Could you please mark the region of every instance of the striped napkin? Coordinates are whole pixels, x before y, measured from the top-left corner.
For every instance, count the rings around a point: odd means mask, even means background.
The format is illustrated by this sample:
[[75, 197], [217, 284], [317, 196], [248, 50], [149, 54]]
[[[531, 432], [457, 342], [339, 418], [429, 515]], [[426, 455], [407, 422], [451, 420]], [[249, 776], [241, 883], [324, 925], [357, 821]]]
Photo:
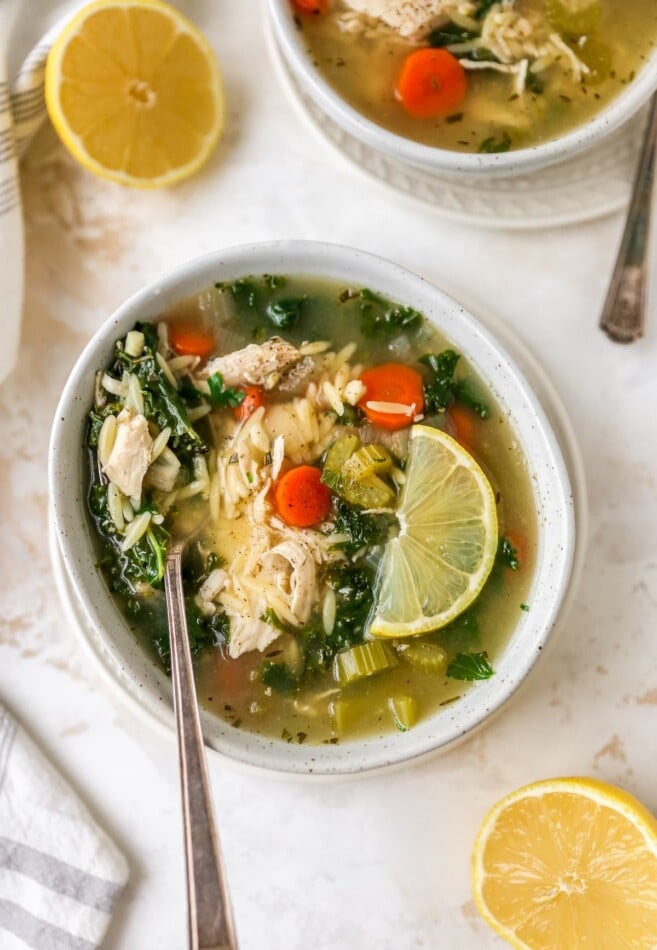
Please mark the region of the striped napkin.
[[6, 64], [7, 50], [20, 0], [0, 0], [0, 286], [2, 290], [2, 320], [3, 342], [0, 351], [0, 384], [15, 367], [19, 345], [24, 283], [24, 239], [18, 168], [18, 160], [46, 116], [44, 89], [45, 62], [54, 38], [61, 29], [64, 21], [59, 21], [29, 53], [13, 82], [9, 82]]
[[0, 703], [0, 947], [4, 950], [94, 950], [101, 945], [114, 907], [127, 880], [128, 872], [126, 861], [67, 784]]

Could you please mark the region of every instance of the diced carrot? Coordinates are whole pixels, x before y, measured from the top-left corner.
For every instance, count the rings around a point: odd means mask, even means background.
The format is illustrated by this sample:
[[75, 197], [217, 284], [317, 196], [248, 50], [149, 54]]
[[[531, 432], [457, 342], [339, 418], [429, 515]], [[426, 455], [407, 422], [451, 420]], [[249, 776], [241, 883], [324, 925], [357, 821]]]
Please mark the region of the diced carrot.
[[[387, 363], [366, 370], [359, 376], [367, 391], [358, 404], [372, 424], [377, 425], [389, 430], [395, 430], [410, 426], [413, 422], [415, 416], [423, 412], [424, 405], [423, 394], [423, 382], [421, 374], [405, 364]], [[388, 412], [370, 406], [371, 403], [389, 403], [409, 407], [407, 412]]]
[[416, 118], [422, 119], [448, 116], [460, 105], [466, 95], [468, 80], [464, 69], [459, 60], [446, 49], [422, 48], [408, 55], [404, 61], [396, 82], [395, 93], [408, 113]]
[[245, 398], [233, 411], [235, 417], [239, 422], [248, 419], [257, 409], [265, 404], [263, 392], [261, 388], [257, 386], [250, 386], [239, 390], [245, 393]]
[[450, 407], [447, 413], [448, 418], [452, 425], [455, 439], [467, 449], [471, 450], [474, 441], [475, 433], [475, 418], [471, 409], [455, 404]]
[[321, 523], [329, 514], [331, 503], [331, 491], [322, 481], [319, 469], [308, 465], [301, 465], [288, 470], [276, 483], [274, 490], [274, 503], [278, 514], [287, 524], [298, 527], [308, 527]]
[[292, 4], [295, 9], [302, 13], [319, 15], [327, 13], [329, 9], [329, 0], [292, 0]]
[[211, 355], [215, 347], [214, 336], [211, 330], [189, 322], [185, 321], [169, 324], [169, 342], [172, 349], [179, 355], [194, 355], [204, 359]]

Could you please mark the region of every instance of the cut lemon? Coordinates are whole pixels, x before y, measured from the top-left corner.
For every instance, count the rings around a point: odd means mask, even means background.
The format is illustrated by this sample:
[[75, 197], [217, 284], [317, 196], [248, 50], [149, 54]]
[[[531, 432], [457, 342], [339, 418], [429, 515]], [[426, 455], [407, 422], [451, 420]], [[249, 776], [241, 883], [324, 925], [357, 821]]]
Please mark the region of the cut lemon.
[[619, 788], [586, 777], [546, 780], [520, 789], [496, 804], [484, 820], [475, 843], [473, 857], [473, 885], [475, 899], [482, 915], [498, 934], [515, 947], [530, 950], [651, 950], [657, 946], [657, 821], [635, 798]]
[[498, 534], [495, 499], [490, 483], [474, 458], [453, 439], [438, 429], [417, 425], [411, 428], [409, 458], [398, 510], [399, 535], [387, 543], [380, 570], [376, 611], [370, 629], [373, 636], [398, 637], [424, 633], [444, 626], [468, 607], [481, 591], [493, 565], [497, 548]]
[[175, 9], [157, 0], [98, 0], [79, 10], [55, 41], [47, 60], [45, 91], [48, 113], [64, 145], [83, 166], [101, 176], [134, 187], [159, 187], [174, 184], [195, 172], [207, 160], [223, 128], [224, 107], [221, 77], [214, 53], [201, 33]]

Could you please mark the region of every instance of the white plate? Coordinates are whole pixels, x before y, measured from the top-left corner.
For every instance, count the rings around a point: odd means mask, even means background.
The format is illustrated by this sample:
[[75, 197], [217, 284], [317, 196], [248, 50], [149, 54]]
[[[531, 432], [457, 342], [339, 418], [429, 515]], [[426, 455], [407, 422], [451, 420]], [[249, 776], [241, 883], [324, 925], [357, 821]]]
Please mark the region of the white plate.
[[288, 96], [300, 115], [322, 139], [361, 172], [408, 198], [419, 202], [444, 218], [484, 227], [518, 229], [553, 227], [583, 222], [607, 215], [624, 208], [629, 201], [631, 186], [647, 113], [646, 107], [633, 119], [599, 144], [559, 164], [533, 172], [510, 177], [476, 178], [430, 172], [394, 159], [366, 145], [346, 132], [323, 111], [301, 88], [285, 62], [268, 20], [266, 32], [271, 58]]
[[[464, 298], [462, 293], [446, 288], [441, 288], [482, 322], [503, 344], [524, 374], [539, 399], [557, 438], [567, 467], [573, 494], [576, 529], [575, 549], [572, 574], [568, 590], [549, 641], [550, 647], [557, 642], [576, 592], [582, 567], [588, 527], [588, 505], [584, 470], [579, 448], [565, 408], [547, 375], [531, 352], [506, 323], [476, 302]], [[87, 653], [92, 657], [99, 672], [112, 691], [118, 692], [130, 705], [131, 710], [139, 712], [145, 721], [166, 731], [170, 737], [175, 727], [172, 709], [166, 702], [155, 705], [140, 702], [138, 694], [131, 688], [129, 680], [117, 670], [116, 659], [107, 653], [86, 617], [81, 604], [71, 584], [61, 556], [51, 516], [48, 533], [49, 551], [57, 590], [67, 619], [79, 637]], [[211, 753], [223, 762], [245, 770], [260, 773], [260, 769], [221, 754], [208, 745]], [[383, 768], [389, 770], [400, 767], [394, 763]], [[350, 777], [349, 775], [330, 776], [330, 779]], [[294, 779], [305, 778], [303, 774], [296, 773]], [[325, 776], [311, 775], [313, 781]], [[425, 760], [425, 756], [411, 761]], [[402, 762], [401, 766], [407, 766], [409, 762]]]

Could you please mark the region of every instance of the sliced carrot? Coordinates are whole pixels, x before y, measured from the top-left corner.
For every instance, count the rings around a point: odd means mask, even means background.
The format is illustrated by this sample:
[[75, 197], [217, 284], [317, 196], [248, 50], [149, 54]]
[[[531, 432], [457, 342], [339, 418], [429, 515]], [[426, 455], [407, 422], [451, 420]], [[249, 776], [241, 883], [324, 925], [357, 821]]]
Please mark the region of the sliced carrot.
[[259, 408], [265, 404], [263, 390], [257, 386], [250, 386], [239, 390], [245, 393], [245, 398], [233, 411], [235, 418], [239, 421], [243, 421], [247, 419]]
[[179, 355], [195, 355], [205, 359], [210, 356], [215, 347], [214, 335], [211, 330], [186, 321], [169, 325], [169, 342], [172, 349]]
[[395, 93], [408, 113], [416, 118], [422, 119], [449, 116], [460, 105], [466, 95], [468, 81], [464, 68], [456, 57], [445, 49], [423, 48], [412, 52], [404, 61], [396, 82]]
[[329, 9], [329, 0], [292, 0], [292, 4], [295, 9], [302, 13], [319, 15], [327, 13]]
[[[405, 364], [389, 363], [374, 367], [363, 372], [360, 377], [367, 391], [358, 404], [372, 424], [391, 430], [397, 430], [411, 425], [416, 415], [422, 413], [424, 408], [423, 391], [423, 382], [421, 374]], [[371, 406], [370, 403], [389, 403], [408, 408], [406, 412], [391, 412]]]
[[447, 414], [453, 428], [453, 434], [457, 441], [467, 449], [472, 449], [475, 436], [475, 419], [473, 411], [457, 404], [450, 407]]
[[307, 464], [289, 469], [276, 483], [274, 490], [274, 503], [278, 514], [287, 524], [298, 527], [309, 527], [320, 523], [328, 517], [331, 504], [331, 491], [322, 481], [320, 470]]

